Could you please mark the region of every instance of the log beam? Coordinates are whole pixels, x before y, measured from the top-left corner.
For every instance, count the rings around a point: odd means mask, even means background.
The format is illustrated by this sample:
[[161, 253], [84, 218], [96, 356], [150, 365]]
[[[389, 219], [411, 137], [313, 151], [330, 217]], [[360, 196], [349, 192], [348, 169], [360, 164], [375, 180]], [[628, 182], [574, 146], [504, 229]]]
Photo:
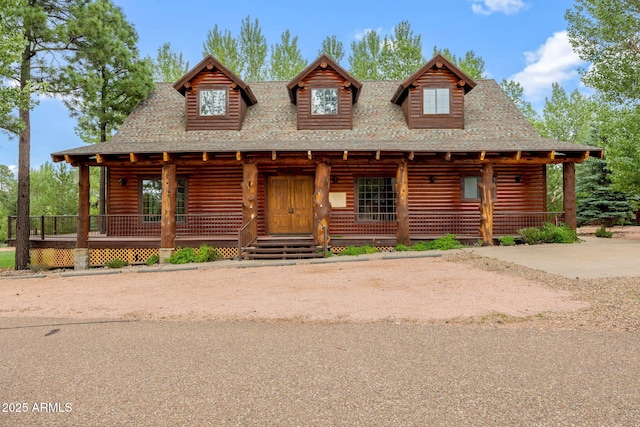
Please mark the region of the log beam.
[[396, 180], [396, 209], [397, 231], [397, 243], [399, 244], [410, 245], [409, 214], [408, 197], [409, 192], [408, 181], [408, 169], [407, 162], [403, 160], [397, 167]]
[[176, 200], [177, 186], [176, 165], [172, 163], [165, 163], [162, 168], [162, 197], [161, 220], [161, 249], [169, 249], [173, 250], [175, 247], [176, 223]]
[[79, 174], [78, 179], [79, 195], [77, 236], [76, 241], [76, 248], [88, 248], [88, 238], [90, 222], [90, 190], [89, 167], [85, 165], [80, 165], [78, 170]]
[[577, 224], [576, 203], [575, 180], [575, 163], [563, 163], [563, 198], [564, 220], [565, 224], [575, 231]]
[[493, 222], [494, 204], [493, 195], [495, 191], [495, 185], [493, 181], [494, 169], [492, 163], [486, 163], [482, 165], [481, 176], [481, 181], [478, 185], [480, 194], [480, 204], [479, 208], [481, 215], [481, 220], [479, 232], [483, 242], [483, 246], [493, 246]]
[[[313, 209], [315, 214], [319, 220], [319, 223], [314, 221], [314, 238], [317, 245], [322, 245], [326, 241], [328, 245], [330, 239], [328, 232], [331, 210], [329, 199], [331, 166], [326, 163], [318, 163], [316, 167], [314, 189], [314, 195], [313, 199], [314, 203]], [[326, 236], [323, 226], [328, 230]]]
[[[243, 177], [242, 186], [243, 208], [243, 224], [246, 224], [258, 215], [258, 199], [257, 195], [258, 183], [258, 171], [256, 163], [243, 163]], [[257, 224], [254, 220], [247, 231], [251, 240], [257, 236]]]

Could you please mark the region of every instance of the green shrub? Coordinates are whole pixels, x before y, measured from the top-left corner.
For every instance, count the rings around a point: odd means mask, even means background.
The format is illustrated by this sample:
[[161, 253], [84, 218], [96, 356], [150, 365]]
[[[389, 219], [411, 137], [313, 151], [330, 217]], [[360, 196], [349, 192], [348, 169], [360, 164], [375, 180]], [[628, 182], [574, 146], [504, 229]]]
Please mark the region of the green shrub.
[[210, 262], [219, 260], [221, 257], [220, 253], [212, 247], [207, 245], [201, 245], [198, 250], [198, 254], [196, 256], [195, 262], [199, 263], [204, 262]]
[[539, 227], [532, 227], [519, 230], [519, 234], [527, 244], [554, 243], [574, 243], [579, 240], [575, 231], [563, 224], [557, 226], [549, 223], [546, 223]]
[[146, 265], [151, 266], [159, 263], [159, 256], [156, 254], [152, 255], [146, 260]]
[[501, 245], [504, 246], [511, 246], [516, 245], [516, 241], [514, 237], [512, 236], [505, 236], [500, 239], [499, 240]]
[[175, 264], [198, 263], [215, 261], [221, 259], [219, 252], [210, 246], [202, 244], [198, 250], [189, 247], [178, 249], [173, 255], [166, 259], [167, 263]]
[[613, 233], [607, 230], [603, 224], [600, 228], [596, 229], [595, 234], [596, 237], [605, 238], [612, 238], [613, 234]]
[[112, 268], [115, 269], [124, 267], [129, 265], [127, 261], [117, 258], [110, 261], [105, 262], [105, 264], [108, 268]]
[[426, 242], [420, 242], [414, 245], [412, 248], [415, 251], [442, 250], [459, 249], [465, 247], [456, 239], [454, 234], [447, 234], [447, 235], [438, 239]]
[[358, 246], [360, 247], [353, 246], [349, 246], [343, 251], [339, 253], [339, 255], [352, 256], [356, 256], [364, 254], [371, 254], [379, 252], [378, 249], [370, 245], [366, 245], [364, 246]]
[[194, 248], [186, 247], [188, 248], [180, 248], [173, 254], [165, 260], [167, 263], [176, 264], [182, 264], [191, 263], [195, 262], [196, 258], [196, 254]]
[[395, 248], [395, 251], [401, 252], [405, 251], [409, 251], [413, 249], [411, 248], [413, 247], [402, 244], [397, 244]]

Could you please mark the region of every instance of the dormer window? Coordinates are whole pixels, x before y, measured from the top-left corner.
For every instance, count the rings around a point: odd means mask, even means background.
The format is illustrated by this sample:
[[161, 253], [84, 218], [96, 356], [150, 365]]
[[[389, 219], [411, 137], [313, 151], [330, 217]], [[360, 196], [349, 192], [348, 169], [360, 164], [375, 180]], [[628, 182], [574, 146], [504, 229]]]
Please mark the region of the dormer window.
[[337, 88], [325, 88], [321, 89], [311, 89], [311, 113], [314, 115], [334, 115], [338, 114], [338, 92]]
[[423, 114], [427, 115], [430, 114], [450, 114], [450, 90], [447, 88], [425, 88], [423, 91]]
[[200, 116], [225, 116], [227, 108], [227, 91], [224, 89], [200, 89], [199, 104], [199, 112]]

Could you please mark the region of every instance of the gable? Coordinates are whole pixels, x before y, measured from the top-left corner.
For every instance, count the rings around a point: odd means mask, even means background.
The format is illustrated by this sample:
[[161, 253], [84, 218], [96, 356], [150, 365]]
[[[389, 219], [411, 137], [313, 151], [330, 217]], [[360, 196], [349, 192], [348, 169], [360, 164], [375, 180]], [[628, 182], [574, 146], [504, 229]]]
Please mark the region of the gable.
[[437, 55], [419, 70], [401, 84], [390, 101], [401, 106], [407, 122], [407, 126], [411, 129], [464, 129], [465, 118], [464, 97], [477, 84], [453, 64], [441, 55]]
[[298, 130], [309, 129], [352, 129], [353, 105], [357, 101], [362, 85], [330, 58], [324, 54], [306, 68], [287, 85], [290, 100], [297, 108], [297, 126]]
[[240, 130], [248, 108], [258, 102], [249, 86], [222, 65], [214, 57], [208, 56], [175, 84], [174, 88], [185, 97], [185, 130]]

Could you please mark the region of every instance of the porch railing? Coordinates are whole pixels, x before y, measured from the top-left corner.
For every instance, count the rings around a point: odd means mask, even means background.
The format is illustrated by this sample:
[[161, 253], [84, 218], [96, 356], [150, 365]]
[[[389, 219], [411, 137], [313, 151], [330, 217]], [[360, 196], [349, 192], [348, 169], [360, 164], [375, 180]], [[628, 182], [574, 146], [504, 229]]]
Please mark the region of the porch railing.
[[[479, 235], [480, 216], [479, 212], [460, 212], [424, 211], [409, 213], [409, 226], [411, 236], [439, 236], [451, 233], [458, 235], [475, 236]], [[154, 237], [160, 235], [160, 224], [156, 216], [142, 215], [90, 215], [90, 237]], [[223, 236], [235, 236], [243, 229], [241, 213], [217, 213], [215, 214], [190, 214], [177, 216], [176, 227], [176, 235], [180, 237]], [[354, 213], [340, 212], [332, 212], [328, 231], [330, 236], [356, 235], [395, 236], [397, 228], [395, 217], [388, 213], [382, 218], [372, 219], [370, 214], [360, 216]], [[542, 225], [546, 222], [556, 224], [563, 222], [564, 212], [549, 212], [495, 211], [494, 216], [493, 235], [515, 235], [520, 228]], [[48, 237], [76, 238], [77, 232], [77, 215], [61, 215], [59, 216], [31, 216], [29, 222], [30, 235], [43, 240]], [[8, 221], [8, 240], [14, 240], [16, 235], [16, 216], [9, 216]]]
[[[158, 216], [154, 215], [90, 215], [89, 237], [105, 237], [109, 236], [122, 237], [134, 237], [159, 236], [161, 227]], [[226, 236], [235, 235], [242, 224], [242, 215], [233, 213], [218, 213], [214, 214], [197, 214], [177, 215], [176, 220], [176, 235], [180, 237], [219, 236]], [[30, 216], [30, 235], [39, 237], [43, 240], [47, 237], [67, 237], [72, 238], [77, 236], [77, 215], [63, 215], [59, 216]], [[16, 234], [16, 216], [10, 216], [8, 220], [8, 240], [14, 239]]]
[[257, 240], [257, 232], [256, 234], [255, 229], [257, 222], [257, 216], [254, 216], [246, 223], [239, 228], [238, 232], [238, 259], [242, 259], [244, 255], [244, 248], [247, 248]]

